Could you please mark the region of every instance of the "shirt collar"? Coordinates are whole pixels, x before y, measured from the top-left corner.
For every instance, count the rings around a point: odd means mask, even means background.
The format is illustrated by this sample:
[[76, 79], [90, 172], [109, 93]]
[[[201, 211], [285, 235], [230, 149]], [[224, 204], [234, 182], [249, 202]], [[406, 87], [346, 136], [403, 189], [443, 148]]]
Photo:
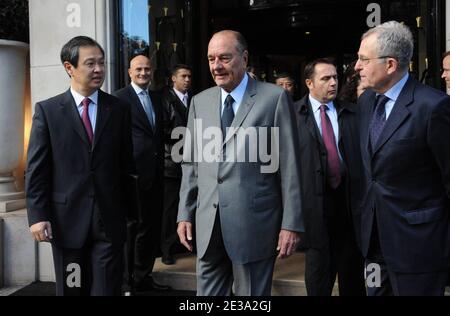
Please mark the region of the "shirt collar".
[[[80, 106], [85, 97], [80, 94], [77, 92], [72, 88], [70, 90], [73, 97], [78, 108], [78, 106]], [[98, 90], [97, 90], [91, 95], [87, 97], [92, 101], [90, 102], [96, 105], [98, 104]]]
[[[314, 113], [315, 112], [320, 111], [320, 107], [323, 103], [320, 102], [313, 97], [309, 93], [309, 99]], [[329, 101], [331, 102], [326, 103], [327, 106], [330, 111], [334, 111], [335, 109], [335, 107], [333, 101]]]
[[[142, 91], [144, 91], [144, 89], [143, 89], [137, 85], [133, 82], [131, 82], [131, 85], [135, 91], [137, 95], [140, 95]], [[145, 89], [145, 91], [149, 92], [148, 91], [148, 89]]]
[[229, 93], [227, 92], [223, 89], [221, 89], [221, 94], [222, 100], [221, 98], [222, 105], [224, 104], [226, 97], [230, 94], [233, 98], [237, 105], [240, 105], [243, 99], [247, 87], [248, 81], [248, 77], [245, 73], [244, 77], [241, 82], [234, 90]]
[[185, 96], [188, 97], [188, 93], [187, 92], [184, 94], [178, 90], [174, 88], [173, 89], [174, 91], [180, 100], [183, 101], [183, 99]]
[[[399, 96], [401, 92], [409, 77], [409, 75], [407, 72], [400, 81], [399, 81], [385, 93], [383, 94], [386, 96], [395, 103]], [[378, 93], [377, 96], [379, 95]]]

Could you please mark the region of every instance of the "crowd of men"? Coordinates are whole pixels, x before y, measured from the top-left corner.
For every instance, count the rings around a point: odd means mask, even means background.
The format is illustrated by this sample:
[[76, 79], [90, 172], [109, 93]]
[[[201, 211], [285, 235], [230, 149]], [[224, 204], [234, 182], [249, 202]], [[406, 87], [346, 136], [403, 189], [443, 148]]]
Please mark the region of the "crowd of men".
[[[226, 30], [213, 34], [208, 46], [207, 59], [215, 86], [193, 96], [191, 92], [192, 69], [187, 65], [177, 65], [172, 69], [169, 87], [158, 93], [149, 90], [152, 72], [150, 59], [143, 55], [134, 56], [128, 65], [131, 84], [109, 95], [101, 90], [105, 74], [105, 55], [101, 46], [90, 38], [81, 36], [71, 39], [61, 50], [61, 61], [70, 79], [70, 89], [62, 94], [36, 104], [27, 158], [26, 189], [30, 230], [38, 242], [51, 242], [55, 268], [58, 295], [121, 295], [123, 291], [170, 290], [168, 286], [156, 283], [151, 276], [156, 257], [162, 256], [163, 264], [174, 264], [174, 253], [184, 248], [196, 252], [197, 296], [270, 296], [275, 260], [290, 257], [301, 243], [305, 251], [305, 284], [309, 296], [330, 296], [337, 278], [340, 296], [443, 295], [450, 273], [450, 142], [444, 137], [450, 133], [450, 96], [418, 82], [407, 73], [414, 46], [412, 34], [405, 25], [391, 20], [363, 33], [354, 68], [354, 103], [338, 98], [338, 73], [331, 59], [319, 58], [305, 65], [304, 76], [308, 93], [297, 102], [293, 101], [295, 82], [289, 74], [280, 75], [275, 85], [259, 81], [247, 73], [249, 52], [245, 38], [239, 32]], [[450, 88], [450, 53], [443, 57], [443, 76]], [[66, 282], [74, 264], [81, 268], [80, 282]], [[173, 130], [187, 126], [183, 136], [173, 138]], [[365, 282], [368, 270], [376, 272], [375, 282]], [[266, 156], [260, 153], [269, 153], [277, 168], [271, 170]], [[181, 160], [173, 157], [182, 143]], [[217, 129], [220, 137], [211, 136]]]

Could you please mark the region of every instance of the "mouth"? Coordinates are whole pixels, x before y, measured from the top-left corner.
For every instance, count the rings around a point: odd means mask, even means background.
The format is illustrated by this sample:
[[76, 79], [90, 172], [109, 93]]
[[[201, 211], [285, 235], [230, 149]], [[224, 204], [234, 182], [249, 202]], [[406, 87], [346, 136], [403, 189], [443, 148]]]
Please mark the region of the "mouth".
[[217, 79], [223, 79], [228, 76], [227, 75], [227, 74], [214, 74], [214, 78]]

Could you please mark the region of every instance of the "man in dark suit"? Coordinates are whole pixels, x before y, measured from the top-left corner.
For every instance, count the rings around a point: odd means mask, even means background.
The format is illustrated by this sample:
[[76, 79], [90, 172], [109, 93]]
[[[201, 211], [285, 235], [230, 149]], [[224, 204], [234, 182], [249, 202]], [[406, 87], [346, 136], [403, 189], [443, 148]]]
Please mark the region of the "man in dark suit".
[[302, 99], [295, 103], [300, 149], [299, 153], [300, 157], [302, 200], [302, 207], [304, 211], [305, 233], [303, 241], [306, 248], [305, 282], [308, 296], [331, 296], [337, 273], [339, 280], [339, 295], [365, 295], [365, 290], [363, 274], [364, 262], [357, 245], [355, 231], [359, 231], [360, 219], [357, 211], [360, 182], [361, 160], [360, 162], [358, 118], [356, 105], [336, 101], [338, 86], [336, 67], [330, 59], [316, 59], [305, 66], [305, 78], [309, 93]]
[[131, 105], [133, 152], [135, 166], [138, 176], [139, 208], [136, 233], [130, 232], [128, 250], [134, 253], [134, 264], [129, 261], [126, 273], [129, 271], [133, 274], [127, 278], [138, 291], [153, 290], [168, 290], [167, 286], [157, 284], [151, 276], [155, 260], [160, 254], [163, 194], [163, 148], [162, 113], [160, 95], [148, 90], [151, 77], [151, 63], [147, 56], [137, 55], [130, 62], [129, 75], [132, 83], [126, 87], [115, 92], [114, 95]]
[[360, 98], [359, 103], [362, 111], [361, 132], [361, 147], [363, 163], [363, 174], [362, 229], [361, 244], [367, 267], [367, 283], [369, 295], [443, 295], [448, 272], [450, 245], [449, 215], [450, 177], [450, 143], [448, 139], [450, 132], [450, 98], [443, 93], [419, 83], [409, 76], [408, 68], [413, 52], [413, 36], [407, 27], [392, 20], [370, 30], [363, 35], [355, 68], [359, 73], [364, 87], [369, 88]]
[[126, 234], [126, 212], [125, 177], [132, 169], [131, 127], [129, 107], [120, 100], [101, 91], [105, 72], [104, 50], [91, 38], [79, 36], [72, 39], [61, 50], [61, 60], [70, 78], [71, 87], [67, 92], [36, 104], [28, 152], [28, 162], [26, 174], [26, 190], [28, 214], [30, 230], [37, 241], [51, 242], [55, 269], [57, 295], [120, 295], [123, 266], [123, 245]]
[[172, 148], [180, 139], [172, 139], [172, 131], [178, 127], [186, 127], [187, 124], [188, 110], [190, 99], [189, 91], [191, 87], [192, 70], [188, 65], [178, 64], [172, 68], [171, 75], [172, 87], [165, 89], [162, 95], [164, 126], [164, 206], [162, 230], [162, 241], [161, 245], [162, 255], [162, 262], [168, 265], [175, 264], [173, 254], [178, 246], [181, 246], [178, 235], [176, 231], [177, 226], [176, 222], [177, 218], [182, 171], [180, 163], [175, 163], [172, 154]]

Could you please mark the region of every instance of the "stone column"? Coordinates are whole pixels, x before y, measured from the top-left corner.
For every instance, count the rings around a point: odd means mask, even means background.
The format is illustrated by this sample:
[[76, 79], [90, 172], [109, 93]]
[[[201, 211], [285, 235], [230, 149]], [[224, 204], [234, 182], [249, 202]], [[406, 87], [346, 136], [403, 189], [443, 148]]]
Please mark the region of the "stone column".
[[18, 192], [13, 174], [13, 171], [18, 168], [22, 160], [23, 153], [24, 127], [24, 106], [26, 79], [26, 70], [28, 51], [28, 45], [24, 43], [12, 41], [0, 40], [0, 63], [2, 67], [0, 74], [0, 212], [5, 212], [23, 208], [25, 205], [23, 192]]

